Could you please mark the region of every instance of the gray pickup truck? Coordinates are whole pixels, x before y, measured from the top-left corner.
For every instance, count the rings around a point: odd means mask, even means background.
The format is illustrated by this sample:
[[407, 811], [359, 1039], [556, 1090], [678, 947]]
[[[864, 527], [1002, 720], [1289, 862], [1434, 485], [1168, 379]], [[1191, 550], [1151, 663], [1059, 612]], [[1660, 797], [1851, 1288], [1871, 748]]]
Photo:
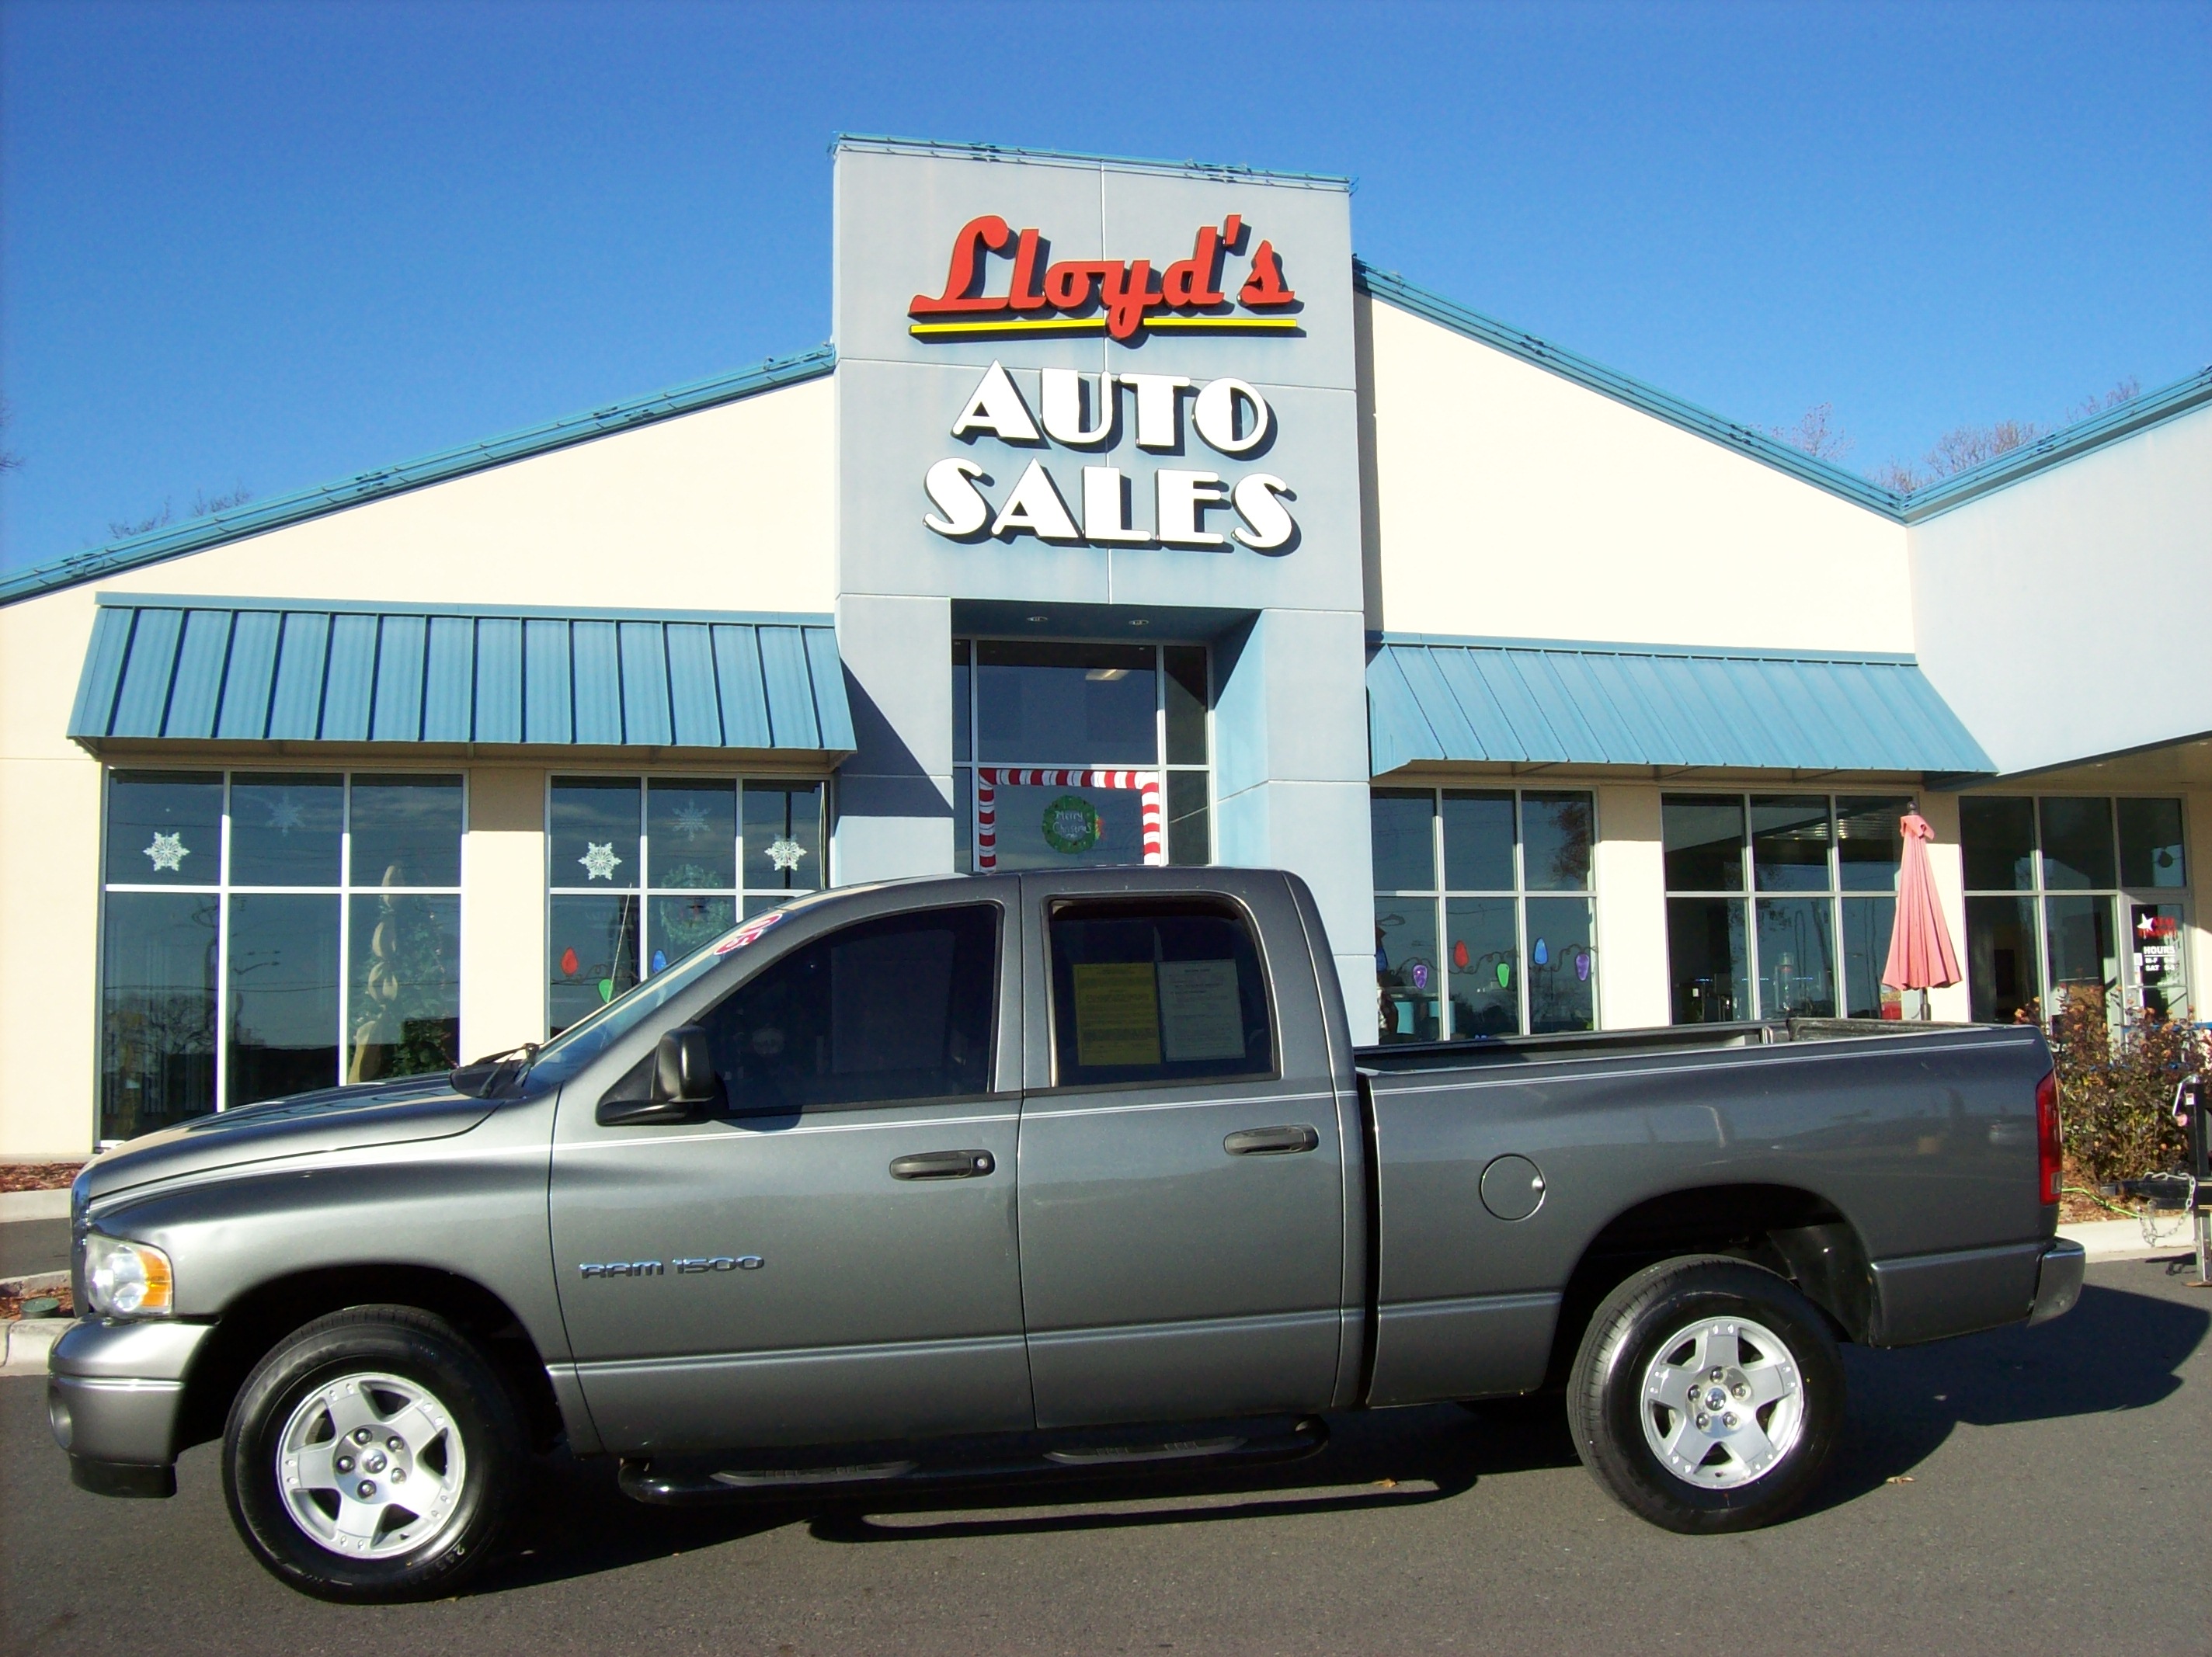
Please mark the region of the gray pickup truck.
[[87, 1166], [73, 1192], [78, 1322], [53, 1349], [49, 1413], [81, 1488], [112, 1496], [168, 1496], [179, 1449], [220, 1435], [228, 1507], [250, 1551], [293, 1587], [336, 1599], [444, 1593], [493, 1552], [540, 1451], [616, 1457], [629, 1494], [663, 1503], [798, 1490], [841, 1499], [929, 1481], [1045, 1478], [1292, 1457], [1321, 1447], [1328, 1412], [1562, 1390], [1575, 1443], [1595, 1476], [1640, 1516], [1682, 1532], [1740, 1530], [1783, 1516], [1816, 1482], [1844, 1417], [1838, 1340], [1899, 1345], [2060, 1314], [2080, 1292], [2081, 1252], [2056, 1240], [2057, 1099], [2049, 1053], [2035, 1029], [1753, 1023], [1414, 1047], [1354, 1048], [1320, 915], [1299, 880], [1273, 871], [1154, 869], [917, 881], [828, 892], [763, 914], [544, 1044], [429, 1079], [319, 1092], [201, 1119], [126, 1144]]

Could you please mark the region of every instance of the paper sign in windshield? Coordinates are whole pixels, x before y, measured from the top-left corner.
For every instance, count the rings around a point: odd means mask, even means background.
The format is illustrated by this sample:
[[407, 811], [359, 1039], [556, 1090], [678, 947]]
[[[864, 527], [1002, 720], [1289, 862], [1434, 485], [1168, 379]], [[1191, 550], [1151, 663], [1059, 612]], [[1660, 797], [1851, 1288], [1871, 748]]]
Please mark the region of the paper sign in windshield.
[[1170, 1063], [1243, 1058], [1245, 1047], [1236, 962], [1232, 959], [1161, 962], [1158, 967], [1162, 1044], [1165, 1058]]
[[1078, 964], [1073, 968], [1078, 1064], [1082, 1067], [1141, 1065], [1156, 1066], [1161, 1063], [1161, 1028], [1153, 962]]

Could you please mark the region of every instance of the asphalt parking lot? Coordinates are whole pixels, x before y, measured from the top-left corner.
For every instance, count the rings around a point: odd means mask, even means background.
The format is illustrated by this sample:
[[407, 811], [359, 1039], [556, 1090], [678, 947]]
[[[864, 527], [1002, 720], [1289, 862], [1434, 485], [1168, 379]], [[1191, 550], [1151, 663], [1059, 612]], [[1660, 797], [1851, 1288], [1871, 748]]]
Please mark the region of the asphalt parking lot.
[[229, 1530], [212, 1445], [186, 1454], [177, 1500], [128, 1504], [76, 1493], [46, 1435], [36, 1378], [0, 1380], [0, 1535], [7, 1650], [24, 1653], [498, 1652], [811, 1653], [1630, 1651], [2203, 1654], [2212, 1639], [2212, 1292], [2189, 1290], [2178, 1262], [2096, 1265], [2078, 1311], [2057, 1323], [1901, 1352], [1850, 1351], [1850, 1424], [1844, 1452], [1814, 1508], [1788, 1525], [1737, 1539], [1686, 1539], [1650, 1529], [1613, 1505], [1582, 1472], [1552, 1411], [1431, 1409], [1340, 1418], [1324, 1455], [1287, 1468], [1212, 1481], [1088, 1487], [1065, 1498], [964, 1496], [902, 1511], [756, 1506], [677, 1514], [629, 1504], [598, 1467], [550, 1465], [519, 1554], [458, 1599], [389, 1609], [333, 1608], [293, 1595], [253, 1567]]

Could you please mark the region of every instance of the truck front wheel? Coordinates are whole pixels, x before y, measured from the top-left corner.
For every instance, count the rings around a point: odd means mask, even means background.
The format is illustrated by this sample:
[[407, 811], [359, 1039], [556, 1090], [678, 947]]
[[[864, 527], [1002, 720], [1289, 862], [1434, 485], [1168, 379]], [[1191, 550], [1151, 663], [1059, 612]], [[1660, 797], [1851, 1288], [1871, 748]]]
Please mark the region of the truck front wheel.
[[1583, 1464], [1624, 1506], [1661, 1527], [1690, 1534], [1741, 1531], [1772, 1523], [1796, 1508], [1815, 1485], [1839, 1435], [1844, 1414], [1844, 1376], [1835, 1339], [1820, 1314], [1786, 1278], [1726, 1256], [1699, 1256], [1664, 1260], [1628, 1278], [1599, 1307], [1581, 1343], [1567, 1393], [1570, 1423]]
[[518, 1410], [490, 1365], [450, 1323], [417, 1308], [367, 1305], [332, 1314], [296, 1330], [261, 1360], [233, 1403], [224, 1442], [224, 1486], [234, 1523], [256, 1559], [289, 1587], [333, 1601], [380, 1602], [449, 1593], [492, 1552], [527, 1470], [526, 1442]]

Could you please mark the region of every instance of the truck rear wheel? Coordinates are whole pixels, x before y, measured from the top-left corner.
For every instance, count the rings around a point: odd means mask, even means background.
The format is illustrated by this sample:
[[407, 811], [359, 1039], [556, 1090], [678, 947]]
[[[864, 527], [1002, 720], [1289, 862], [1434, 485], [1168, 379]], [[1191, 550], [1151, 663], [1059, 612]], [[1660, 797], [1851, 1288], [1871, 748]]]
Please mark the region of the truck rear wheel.
[[290, 1334], [259, 1363], [232, 1405], [224, 1444], [224, 1485], [234, 1526], [260, 1564], [293, 1587], [325, 1599], [374, 1603], [448, 1593], [492, 1553], [527, 1470], [526, 1442], [518, 1410], [493, 1369], [474, 1346], [442, 1319], [412, 1307], [364, 1306], [331, 1314]]
[[1584, 1334], [1570, 1381], [1567, 1411], [1579, 1455], [1599, 1482], [1631, 1510], [1663, 1527], [1691, 1534], [1742, 1531], [1775, 1522], [1796, 1508], [1815, 1485], [1839, 1435], [1844, 1413], [1844, 1375], [1835, 1340], [1820, 1313], [1784, 1278], [1727, 1256], [1700, 1256], [1665, 1260], [1628, 1278], [1600, 1306]]

